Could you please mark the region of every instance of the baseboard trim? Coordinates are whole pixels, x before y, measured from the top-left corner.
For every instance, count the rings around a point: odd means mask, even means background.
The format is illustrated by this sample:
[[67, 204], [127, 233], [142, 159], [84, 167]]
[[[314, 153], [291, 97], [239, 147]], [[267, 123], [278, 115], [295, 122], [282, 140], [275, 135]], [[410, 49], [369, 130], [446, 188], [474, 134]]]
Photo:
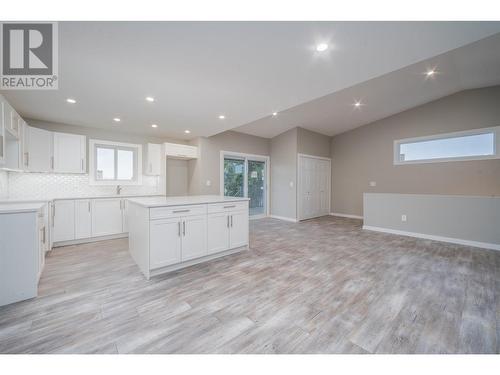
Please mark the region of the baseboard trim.
[[81, 239], [65, 241], [55, 242], [52, 245], [53, 248], [74, 245], [102, 241], [128, 237], [128, 233], [123, 233], [119, 234], [111, 235], [96, 237]]
[[286, 217], [274, 215], [269, 215], [270, 218], [272, 218], [285, 221], [297, 223], [298, 221], [297, 219], [293, 218]]
[[434, 235], [425, 234], [413, 232], [403, 231], [385, 228], [380, 227], [368, 226], [364, 225], [362, 229], [367, 230], [374, 231], [392, 234], [412, 237], [425, 239], [444, 242], [462, 245], [480, 248], [500, 251], [500, 244], [487, 243], [476, 241], [467, 240]]
[[331, 216], [341, 217], [348, 218], [364, 220], [363, 216], [347, 214], [339, 213], [332, 212], [334, 213], [330, 213]]

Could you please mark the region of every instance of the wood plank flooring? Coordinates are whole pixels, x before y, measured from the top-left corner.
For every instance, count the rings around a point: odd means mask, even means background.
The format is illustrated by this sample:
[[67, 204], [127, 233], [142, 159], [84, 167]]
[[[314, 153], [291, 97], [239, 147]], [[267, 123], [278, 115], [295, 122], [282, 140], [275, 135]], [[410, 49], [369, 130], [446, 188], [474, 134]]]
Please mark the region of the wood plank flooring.
[[49, 256], [40, 282], [40, 297], [0, 308], [0, 353], [498, 353], [500, 341], [500, 252], [484, 250], [361, 230], [359, 220], [325, 217], [297, 224], [271, 219], [251, 221], [251, 250], [146, 281], [127, 253], [127, 239], [114, 240], [55, 249]]

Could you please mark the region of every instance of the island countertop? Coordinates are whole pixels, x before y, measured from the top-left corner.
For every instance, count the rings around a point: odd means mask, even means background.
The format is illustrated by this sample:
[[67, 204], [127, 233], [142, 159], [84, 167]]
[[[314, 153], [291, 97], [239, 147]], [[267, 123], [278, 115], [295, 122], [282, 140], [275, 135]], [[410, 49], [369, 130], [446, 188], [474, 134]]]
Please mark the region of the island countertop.
[[214, 203], [222, 203], [242, 201], [249, 201], [249, 198], [241, 197], [227, 197], [219, 195], [193, 195], [195, 196], [157, 197], [133, 198], [126, 199], [130, 202], [147, 208], [156, 207], [181, 206], [184, 205], [207, 204]]

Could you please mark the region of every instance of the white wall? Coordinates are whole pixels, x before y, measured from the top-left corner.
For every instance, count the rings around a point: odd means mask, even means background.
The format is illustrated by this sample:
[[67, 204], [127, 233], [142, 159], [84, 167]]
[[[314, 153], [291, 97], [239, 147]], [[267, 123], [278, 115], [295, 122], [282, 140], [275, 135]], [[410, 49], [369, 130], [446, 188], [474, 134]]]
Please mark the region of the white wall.
[[[390, 232], [402, 232], [425, 238], [442, 237], [451, 242], [468, 244], [475, 246], [500, 249], [500, 197], [463, 196], [441, 195], [364, 193], [364, 227], [371, 228], [376, 228]], [[402, 215], [406, 215], [406, 221], [402, 221]]]

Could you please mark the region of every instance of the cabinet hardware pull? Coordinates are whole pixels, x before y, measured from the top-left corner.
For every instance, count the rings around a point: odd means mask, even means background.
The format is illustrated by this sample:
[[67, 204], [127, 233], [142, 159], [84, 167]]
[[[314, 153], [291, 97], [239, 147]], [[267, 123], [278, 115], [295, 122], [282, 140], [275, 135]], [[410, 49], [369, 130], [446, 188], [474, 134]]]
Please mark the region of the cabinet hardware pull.
[[84, 171], [84, 161], [85, 160], [81, 159], [81, 170]]
[[29, 164], [29, 153], [27, 152], [24, 153], [25, 159], [25, 164], [28, 168]]
[[148, 169], [150, 169], [150, 173], [152, 173], [152, 163], [150, 162], [149, 164], [150, 168]]
[[176, 210], [172, 212], [174, 213], [181, 213], [190, 212], [190, 210], [188, 209], [184, 210]]
[[88, 201], [88, 212], [92, 211], [91, 210], [91, 203], [92, 202]]
[[229, 208], [233, 208], [237, 207], [234, 205], [230, 205], [232, 206], [224, 206], [225, 209]]
[[181, 234], [181, 223], [179, 220], [178, 225], [178, 235], [180, 238]]
[[46, 242], [46, 229], [44, 226], [42, 229], [43, 237], [43, 241], [42, 241], [44, 245]]
[[186, 233], [186, 223], [187, 222], [183, 221], [183, 234], [185, 237]]
[[51, 169], [54, 169], [54, 158], [52, 155], [51, 160]]
[[233, 215], [231, 215], [231, 227], [233, 227]]
[[227, 225], [228, 229], [230, 225], [230, 219], [228, 215], [227, 217]]

